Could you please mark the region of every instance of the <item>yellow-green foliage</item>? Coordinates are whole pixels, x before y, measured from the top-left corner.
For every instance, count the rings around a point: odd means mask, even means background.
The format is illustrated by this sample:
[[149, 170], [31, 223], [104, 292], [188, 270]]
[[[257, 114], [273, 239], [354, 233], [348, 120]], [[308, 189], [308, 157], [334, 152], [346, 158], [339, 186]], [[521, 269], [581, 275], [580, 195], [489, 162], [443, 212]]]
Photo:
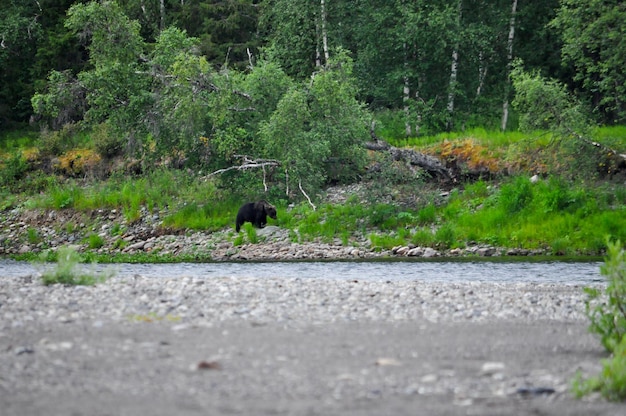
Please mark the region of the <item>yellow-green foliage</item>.
[[58, 158], [58, 162], [55, 166], [56, 169], [62, 173], [71, 176], [77, 176], [89, 173], [94, 171], [101, 161], [101, 157], [98, 153], [90, 149], [74, 149], [66, 152]]
[[477, 171], [486, 171], [490, 173], [497, 173], [502, 170], [503, 166], [500, 155], [495, 154], [494, 151], [480, 144], [475, 140], [471, 138], [458, 141], [452, 141], [446, 140], [430, 149], [429, 151], [445, 161], [454, 163], [457, 165], [466, 164], [469, 169]]

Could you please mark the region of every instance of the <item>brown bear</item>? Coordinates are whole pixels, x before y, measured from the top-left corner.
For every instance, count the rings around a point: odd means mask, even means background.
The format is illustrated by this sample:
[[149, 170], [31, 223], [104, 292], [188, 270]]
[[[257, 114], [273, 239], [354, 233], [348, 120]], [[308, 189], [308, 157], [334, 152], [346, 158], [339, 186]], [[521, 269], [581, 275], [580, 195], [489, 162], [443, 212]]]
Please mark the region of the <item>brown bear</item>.
[[246, 203], [241, 206], [236, 217], [236, 231], [239, 232], [242, 224], [245, 222], [249, 222], [258, 228], [264, 228], [267, 222], [267, 216], [273, 219], [277, 219], [276, 212], [276, 208], [263, 199], [259, 201]]

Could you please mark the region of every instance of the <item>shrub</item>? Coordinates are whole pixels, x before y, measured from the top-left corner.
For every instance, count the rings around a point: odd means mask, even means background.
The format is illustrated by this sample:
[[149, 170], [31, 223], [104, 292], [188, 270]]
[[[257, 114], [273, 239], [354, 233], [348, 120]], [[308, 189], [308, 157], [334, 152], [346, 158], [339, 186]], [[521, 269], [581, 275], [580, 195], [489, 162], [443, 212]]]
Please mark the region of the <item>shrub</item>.
[[[71, 247], [67, 246], [63, 246], [58, 249], [56, 254], [57, 260], [56, 266], [52, 270], [47, 270], [42, 273], [42, 280], [44, 285], [58, 284], [73, 285], [92, 285], [105, 280], [107, 276], [101, 275], [97, 275], [93, 273], [87, 273], [79, 269], [78, 265], [82, 260], [80, 255]], [[46, 251], [41, 254], [39, 259], [43, 262], [50, 258], [50, 253]]]
[[591, 321], [590, 330], [601, 336], [601, 341], [605, 348], [612, 353], [611, 357], [603, 361], [603, 370], [598, 376], [583, 380], [579, 372], [573, 384], [574, 393], [579, 397], [595, 391], [599, 392], [604, 397], [609, 400], [619, 401], [626, 400], [626, 254], [619, 241], [614, 244], [607, 240], [608, 255], [600, 272], [609, 279], [603, 299], [599, 290], [586, 288], [588, 299], [586, 303], [586, 313]]
[[621, 340], [615, 347], [613, 357], [602, 361], [603, 367], [599, 375], [586, 380], [582, 379], [579, 372], [573, 384], [574, 393], [578, 398], [595, 391], [599, 392], [602, 396], [609, 400], [616, 401], [621, 401], [626, 400], [626, 335]]
[[77, 176], [90, 173], [93, 173], [101, 161], [100, 155], [91, 149], [74, 149], [65, 153], [58, 158], [58, 162], [55, 167], [58, 170], [62, 173], [71, 176]]
[[7, 160], [0, 164], [0, 187], [7, 187], [12, 192], [18, 192], [21, 188], [21, 181], [30, 167], [27, 161], [19, 151]]
[[40, 242], [41, 241], [41, 237], [36, 229], [32, 227], [28, 227], [27, 232], [27, 239], [30, 244], [36, 244]]
[[419, 224], [425, 224], [434, 223], [436, 220], [436, 208], [434, 204], [430, 204], [420, 210], [419, 211], [417, 217]]
[[603, 346], [609, 351], [614, 351], [626, 333], [626, 254], [619, 241], [615, 243], [607, 241], [607, 256], [604, 263], [601, 267], [601, 274], [608, 279], [608, 284], [605, 290], [603, 299], [600, 290], [588, 288], [584, 289], [588, 295], [586, 303], [586, 314], [591, 322], [589, 331], [600, 335]]
[[107, 123], [101, 123], [93, 128], [91, 135], [92, 141], [96, 151], [104, 158], [112, 158], [121, 154], [122, 154], [124, 146], [124, 139], [114, 133]]

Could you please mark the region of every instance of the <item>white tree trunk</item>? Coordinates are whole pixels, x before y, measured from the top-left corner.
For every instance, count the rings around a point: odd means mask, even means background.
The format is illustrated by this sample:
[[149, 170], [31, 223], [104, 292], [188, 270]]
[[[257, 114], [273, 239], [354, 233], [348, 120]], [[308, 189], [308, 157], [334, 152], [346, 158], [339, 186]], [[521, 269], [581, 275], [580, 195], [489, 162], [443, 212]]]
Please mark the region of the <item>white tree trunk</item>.
[[403, 88], [403, 101], [405, 117], [405, 137], [411, 137], [412, 133], [411, 122], [410, 99], [410, 87], [408, 70], [409, 66], [408, 57], [408, 48], [406, 43], [403, 44], [404, 56], [404, 65]]
[[[447, 108], [448, 114], [448, 125], [447, 127], [450, 131], [453, 127], [453, 122], [452, 122], [454, 110], [455, 98], [455, 93], [457, 81], [458, 68], [459, 48], [459, 43], [458, 40], [454, 47], [452, 54], [452, 59], [450, 75], [449, 88]], [[457, 21], [456, 30], [460, 30], [462, 7], [462, 0], [459, 0], [458, 5]]]
[[318, 68], [322, 66], [321, 58], [320, 45], [319, 47], [320, 41], [320, 31], [321, 33], [320, 26], [320, 19], [316, 19], [316, 32], [315, 53], [315, 67]]
[[405, 117], [405, 137], [411, 137], [412, 131], [410, 122], [411, 118], [409, 102], [410, 98], [410, 92], [409, 79], [407, 75], [405, 75], [404, 78], [403, 94], [403, 98]]
[[328, 40], [326, 25], [327, 23], [326, 9], [325, 0], [321, 0], [321, 27], [322, 43], [325, 61], [325, 64], [328, 64], [329, 59]]
[[510, 20], [508, 40], [507, 43], [507, 69], [506, 74], [507, 76], [505, 94], [503, 105], [503, 110], [501, 124], [501, 130], [505, 131], [507, 127], [508, 121], [509, 94], [510, 90], [510, 80], [509, 78], [510, 70], [513, 58], [513, 45], [515, 29], [515, 24], [517, 4], [517, 0], [512, 0], [512, 8]]
[[479, 54], [479, 58], [478, 81], [478, 86], [476, 92], [476, 98], [480, 97], [483, 89], [487, 73], [487, 63], [484, 57], [484, 53], [481, 51]]

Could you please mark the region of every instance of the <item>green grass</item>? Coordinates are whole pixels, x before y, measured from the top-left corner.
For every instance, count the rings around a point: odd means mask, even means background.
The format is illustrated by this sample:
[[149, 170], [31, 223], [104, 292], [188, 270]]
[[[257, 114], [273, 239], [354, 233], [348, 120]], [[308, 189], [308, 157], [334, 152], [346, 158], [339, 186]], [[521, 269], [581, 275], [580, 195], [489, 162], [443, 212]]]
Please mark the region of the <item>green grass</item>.
[[540, 143], [547, 144], [550, 140], [551, 136], [543, 132], [531, 133], [524, 133], [517, 131], [508, 131], [504, 132], [497, 130], [486, 130], [482, 128], [474, 128], [465, 131], [440, 133], [433, 135], [400, 139], [389, 139], [390, 143], [395, 146], [400, 147], [408, 146], [422, 148], [441, 143], [446, 140], [450, 141], [463, 140], [470, 138], [475, 140], [482, 145], [492, 149], [495, 148], [506, 147], [525, 140], [531, 140], [535, 141], [539, 139]]
[[592, 131], [593, 139], [621, 153], [626, 152], [626, 126], [604, 126], [596, 128]]
[[83, 261], [82, 256], [69, 246], [62, 246], [55, 252], [42, 252], [38, 259], [42, 263], [50, 260], [56, 258], [56, 265], [50, 269], [45, 270], [42, 274], [42, 281], [44, 285], [58, 284], [71, 285], [92, 285], [104, 281], [108, 276], [101, 274], [86, 272], [80, 268], [79, 264]]
[[[489, 130], [482, 128], [474, 128], [463, 131], [451, 132], [446, 132], [418, 137], [401, 138], [385, 137], [391, 144], [398, 147], [409, 146], [420, 148], [429, 146], [440, 143], [446, 140], [451, 141], [462, 140], [470, 138], [491, 149], [495, 148], [506, 147], [524, 141], [532, 141], [537, 145], [544, 146], [550, 143], [553, 138], [551, 134], [543, 131], [525, 133], [518, 131], [511, 131]], [[626, 151], [626, 126], [603, 126], [593, 129], [592, 134], [592, 139], [617, 150], [621, 152]]]
[[403, 211], [394, 205], [377, 204], [372, 206], [363, 206], [353, 203], [331, 206], [322, 205], [317, 211], [296, 210], [289, 214], [293, 218], [280, 221], [299, 231], [302, 241], [321, 237], [324, 242], [338, 238], [343, 239], [344, 233], [358, 231], [369, 234], [372, 245], [387, 249], [397, 245], [412, 244], [442, 248], [464, 247], [470, 241], [504, 247], [535, 249], [550, 249], [554, 255], [599, 255], [606, 249], [605, 236], [609, 236], [626, 241], [626, 201], [615, 192], [616, 188], [588, 187], [570, 184], [558, 179], [548, 179], [533, 184], [527, 177], [510, 178], [498, 188], [479, 182], [470, 185], [464, 190], [452, 191], [446, 204], [438, 206], [431, 204], [414, 211]]
[[[409, 243], [440, 248], [462, 247], [470, 241], [508, 247], [535, 248], [550, 248], [554, 254], [601, 254], [606, 248], [605, 239], [606, 235], [626, 241], [626, 188], [618, 185], [573, 182], [552, 178], [531, 184], [526, 173], [517, 177], [500, 177], [491, 182], [481, 181], [459, 185], [444, 202], [434, 198], [425, 198], [421, 204], [411, 209], [396, 204], [378, 203], [363, 206], [355, 197], [340, 205], [321, 204], [315, 212], [305, 202], [287, 210], [287, 200], [277, 204], [278, 219], [268, 222], [289, 230], [290, 240], [299, 242], [317, 240], [349, 244], [355, 234], [369, 235], [374, 245], [385, 248]], [[139, 176], [116, 174], [104, 181], [49, 177], [28, 179], [38, 183], [36, 192], [25, 192], [22, 187], [32, 172], [24, 178], [19, 163], [15, 158], [15, 173], [7, 176], [6, 182], [16, 186], [0, 188], [0, 207], [6, 209], [20, 205], [26, 208], [91, 210], [100, 209], [117, 209], [129, 224], [137, 221], [145, 210], [167, 210], [163, 226], [179, 230], [202, 230], [210, 232], [232, 227], [237, 210], [243, 199], [219, 189], [212, 181], [202, 180], [186, 171], [161, 169]], [[447, 140], [472, 138], [488, 148], [510, 148], [498, 153], [516, 163], [551, 141], [551, 135], [542, 132], [527, 134], [516, 132], [501, 132], [475, 128], [463, 132], [447, 133], [391, 142], [396, 146], [407, 145], [424, 147]], [[593, 133], [594, 139], [621, 152], [626, 152], [626, 126], [596, 128]], [[16, 150], [36, 143], [37, 136], [18, 132], [0, 138], [2, 149]], [[27, 240], [33, 244], [40, 243], [39, 234], [34, 229], [28, 231]], [[92, 250], [102, 243], [94, 236], [84, 236]], [[69, 223], [66, 232], [79, 232]], [[111, 230], [111, 235], [119, 235], [122, 229]], [[417, 186], [411, 192], [420, 193], [424, 190]]]
[[35, 144], [39, 137], [39, 133], [35, 131], [27, 130], [16, 130], [14, 131], [4, 131], [0, 136], [0, 150], [8, 152], [29, 147]]
[[78, 180], [69, 180], [50, 189], [45, 195], [32, 198], [28, 205], [33, 208], [57, 209], [70, 208], [81, 210], [87, 210], [105, 208], [126, 210], [125, 214], [130, 219], [136, 216], [138, 210], [143, 206], [150, 210], [156, 207], [162, 208], [176, 205], [178, 201], [205, 203], [214, 199], [216, 192], [215, 184], [208, 181], [199, 181], [184, 172], [173, 170], [158, 170], [141, 177], [115, 176], [105, 181], [95, 181], [86, 185]]

